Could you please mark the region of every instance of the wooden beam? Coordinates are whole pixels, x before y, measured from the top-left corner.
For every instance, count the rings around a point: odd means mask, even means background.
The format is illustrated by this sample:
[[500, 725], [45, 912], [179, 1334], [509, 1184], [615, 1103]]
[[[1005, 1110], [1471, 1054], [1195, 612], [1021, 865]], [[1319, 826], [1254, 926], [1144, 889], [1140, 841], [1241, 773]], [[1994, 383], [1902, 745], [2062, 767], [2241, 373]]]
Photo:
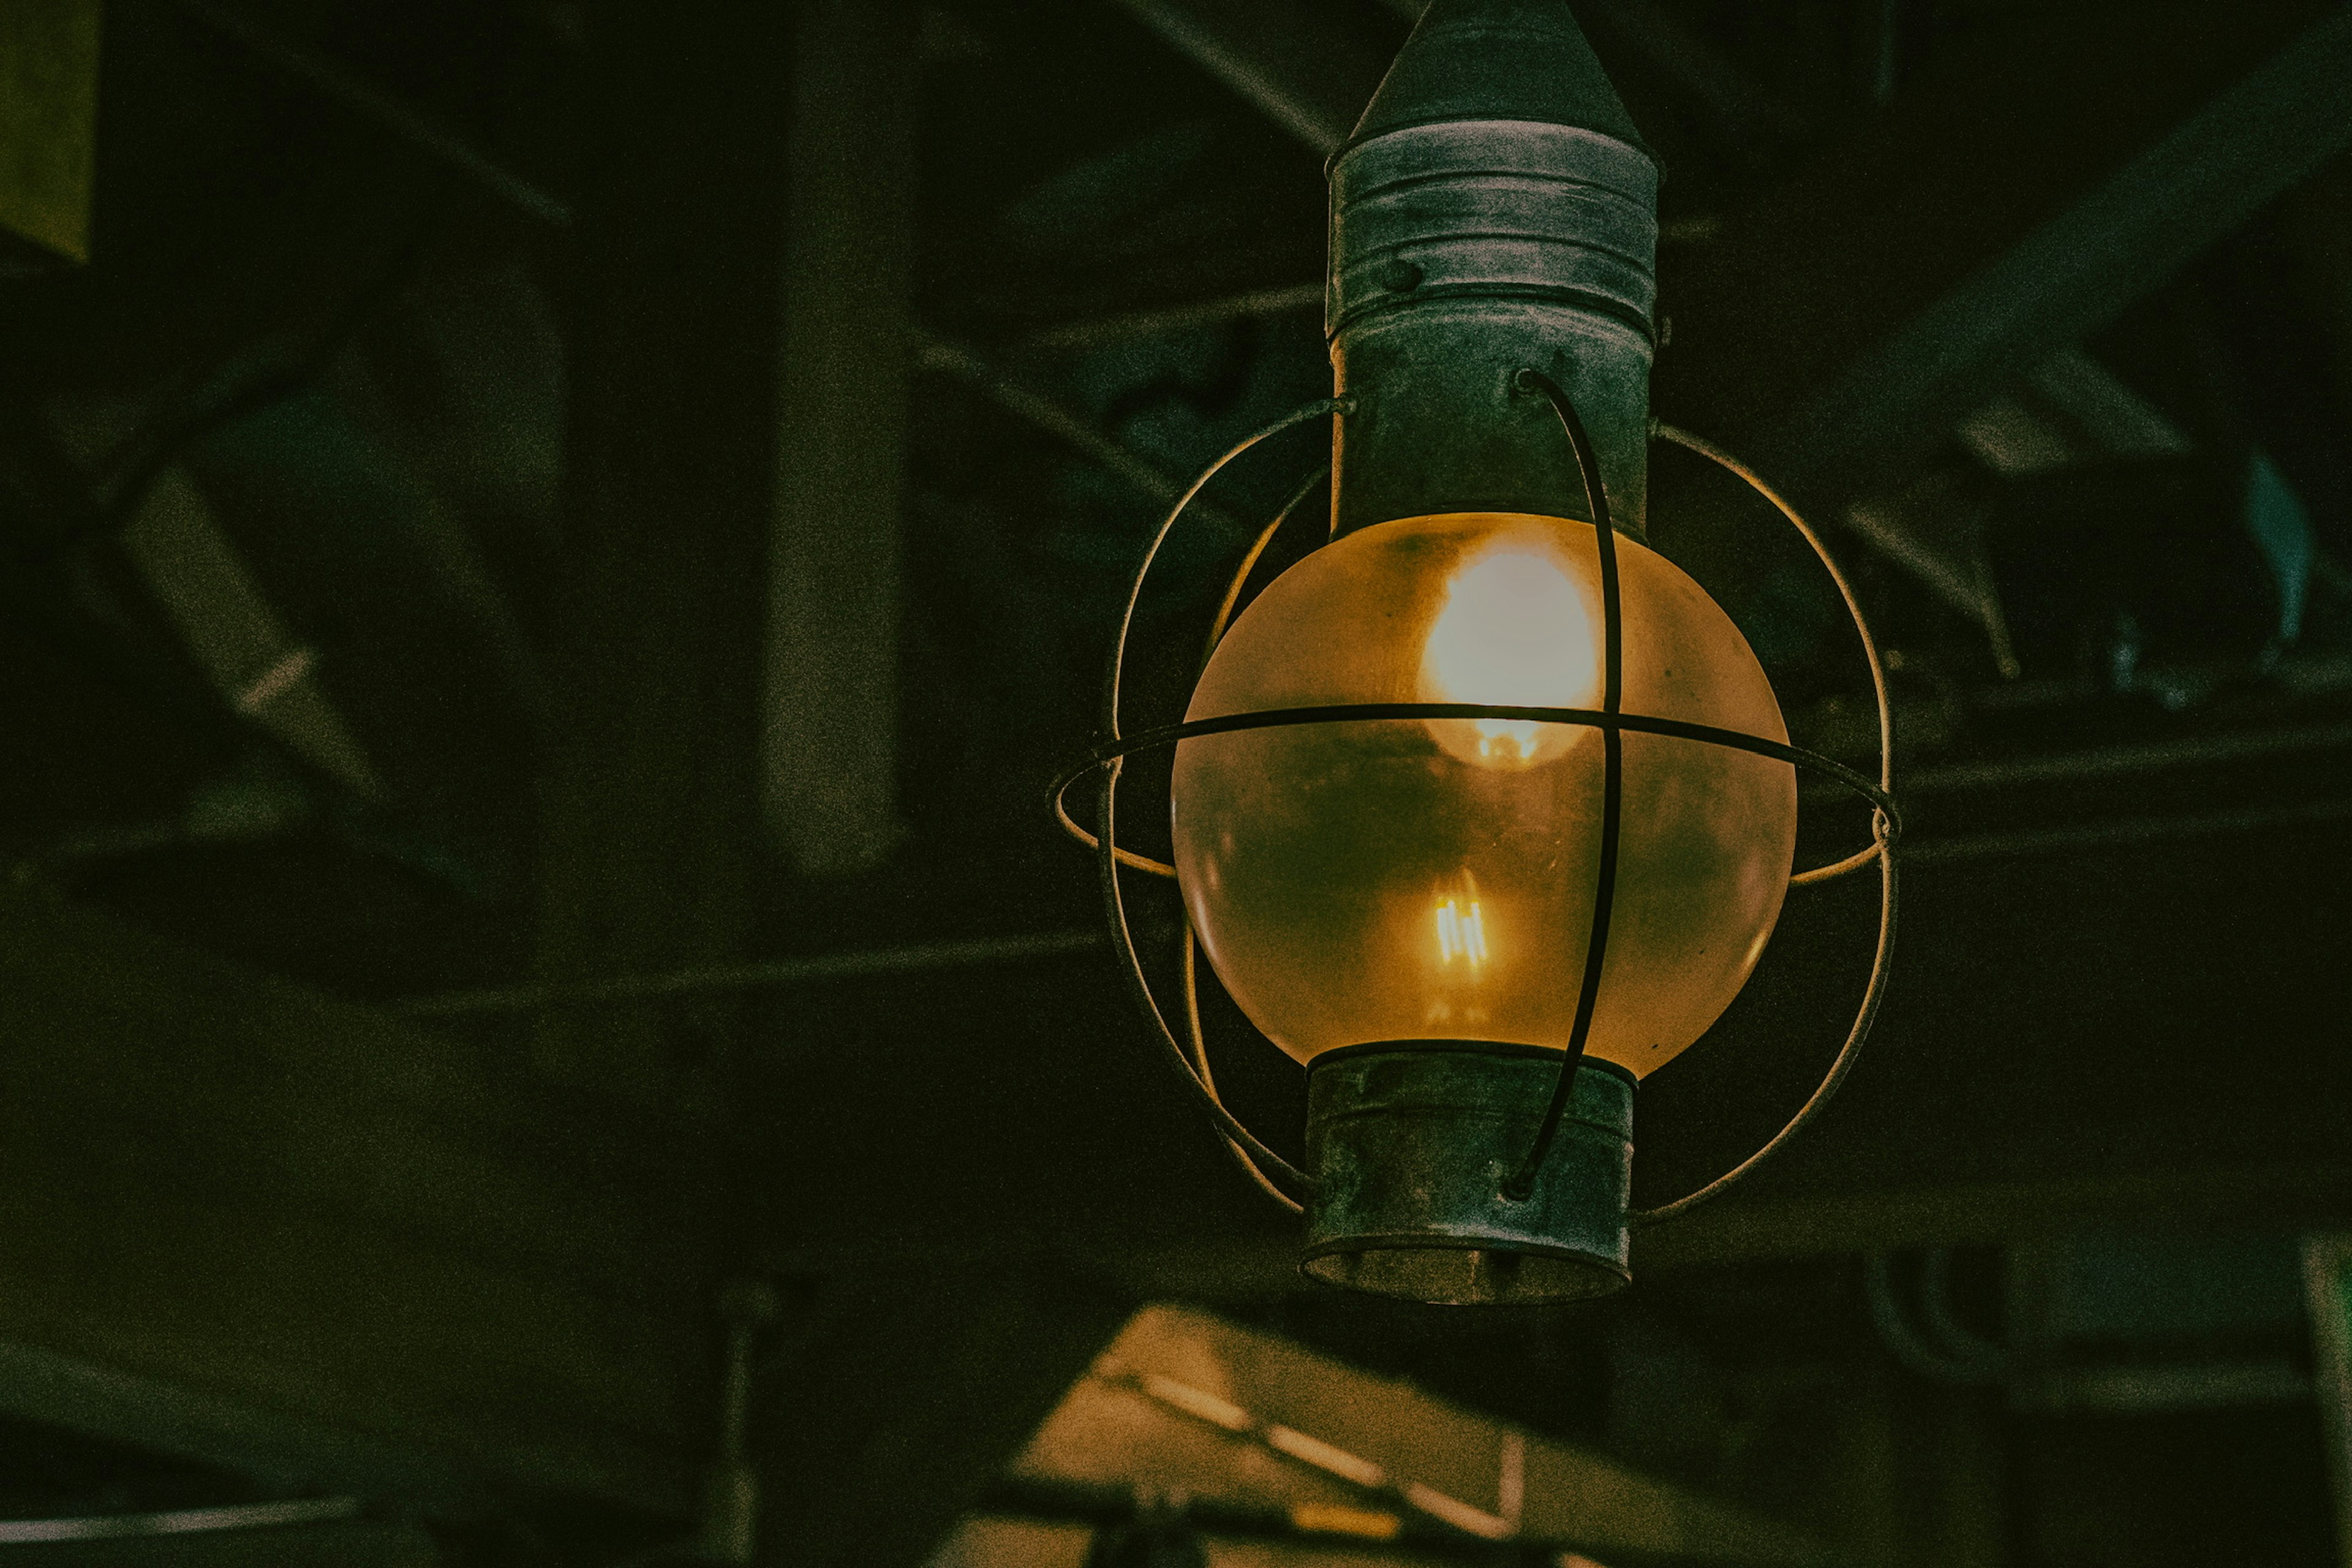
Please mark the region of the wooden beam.
[[1795, 176], [1730, 216], [1709, 242], [1661, 258], [1661, 288], [1675, 326], [1657, 369], [1660, 413], [1747, 439], [1789, 432], [1769, 454], [1782, 463], [1864, 446], [1822, 426], [1833, 387], [1841, 399], [1859, 397], [1866, 363], [1904, 378], [1864, 412], [1874, 420], [1923, 410], [1924, 385], [1991, 363], [2020, 375], [2231, 231], [2347, 136], [2323, 87], [2341, 71], [2352, 16], [2306, 0], [2252, 0], [2225, 17], [2195, 4], [2142, 7], [2123, 37], [2112, 12], [2052, 7], [1985, 30], [1931, 63], [1884, 120], [1822, 153]]
[[1829, 468], [1864, 477], [1930, 447], [1982, 396], [2116, 317], [2352, 143], [2352, 119], [2331, 100], [2352, 77], [2352, 8], [2341, 8], [2292, 39], [2099, 183], [2067, 210], [2038, 226], [1851, 364], [1767, 444], [1801, 481]]
[[300, 1490], [389, 1500], [452, 1521], [477, 1518], [485, 1510], [490, 1478], [460, 1460], [358, 1431], [349, 1426], [259, 1406], [183, 1382], [166, 1382], [23, 1344], [0, 1342], [0, 1406], [9, 1416], [244, 1474], [283, 1479]]
[[100, 0], [19, 0], [0, 11], [0, 226], [54, 253], [79, 261], [89, 258], [95, 173], [99, 76], [103, 15]]
[[768, 1493], [760, 1528], [761, 1561], [800, 1568], [918, 1568], [1012, 1458], [1130, 1312], [1132, 1302], [1076, 1273], [1046, 1253], [949, 1247], [915, 1256], [867, 1257], [825, 1283], [815, 1305], [820, 1323], [777, 1390], [761, 1468]]
[[1371, 1374], [1289, 1340], [1187, 1309], [1160, 1303], [1138, 1311], [1056, 1406], [1014, 1464], [1013, 1481], [1105, 1494], [1181, 1494], [1213, 1508], [1310, 1517], [1317, 1510], [1388, 1522], [1389, 1538], [1508, 1542], [1522, 1555], [1588, 1552], [1612, 1563], [1715, 1564], [1722, 1568], [1832, 1568], [1851, 1560], [1807, 1533], [1595, 1453], [1466, 1410], [1398, 1380]]
[[2340, 1226], [2352, 1214], [2352, 1164], [2339, 1162], [2245, 1165], [2193, 1160], [2150, 1171], [2138, 1163], [2139, 1151], [2108, 1145], [2107, 1157], [2119, 1167], [2112, 1173], [1991, 1182], [1950, 1181], [1944, 1171], [1924, 1167], [1912, 1185], [1741, 1195], [1643, 1238], [1637, 1248], [1641, 1266], [1663, 1268], [1937, 1247], [2021, 1244], [2099, 1230], [2164, 1228], [2220, 1232]]
[[768, 834], [797, 869], [822, 877], [866, 869], [896, 843], [899, 532], [905, 496], [919, 108], [915, 10], [899, 0], [805, 0], [799, 9], [787, 200], [792, 228], [780, 282], [782, 302], [779, 451], [762, 725], [762, 803]]
[[269, 1527], [7, 1546], [8, 1560], [26, 1568], [435, 1568], [445, 1561], [440, 1545], [428, 1531], [413, 1523], [352, 1520], [332, 1523]]
[[[539, 974], [556, 984], [738, 959], [751, 928], [760, 861], [757, 758], [759, 667], [775, 464], [776, 334], [789, 22], [781, 7], [643, 6], [614, 2], [591, 8], [590, 119], [603, 132], [578, 213], [565, 518], [548, 637], [552, 731], [542, 794]], [[556, 1008], [541, 1018], [535, 1056], [548, 1075], [672, 1114], [692, 1092], [688, 1067], [722, 1058], [736, 1015], [730, 1006]]]
[[1364, 8], [1319, 0], [1287, 0], [1272, 6], [1239, 0], [1117, 0], [1123, 9], [1307, 145], [1327, 157], [1344, 144], [1404, 36], [1402, 26], [1383, 26]]
[[562, 1108], [487, 1066], [474, 1049], [184, 949], [20, 884], [0, 893], [0, 1408], [139, 1443], [280, 1468], [336, 1485], [440, 1499], [470, 1482], [519, 1485], [682, 1512], [704, 1426], [705, 1350], [661, 1150], [625, 1119]]
[[[2149, 293], [2352, 142], [2352, 120], [2339, 111], [2342, 83], [2352, 71], [2352, 8], [2261, 0], [2223, 14], [2196, 4], [2142, 8], [2121, 34], [2114, 14], [2090, 10], [2026, 14], [1932, 63], [1881, 125], [1813, 160], [1806, 173], [1737, 214], [1706, 247], [1661, 258], [1661, 292], [1674, 324], [1653, 385], [1659, 413], [1730, 443], [1818, 513], [1829, 516], [1906, 476], [1974, 406]], [[1983, 612], [1971, 540], [1912, 530], [1892, 511], [1871, 531], [1894, 557], [1971, 615]], [[1700, 525], [1667, 543], [1734, 562], [1741, 552]]]

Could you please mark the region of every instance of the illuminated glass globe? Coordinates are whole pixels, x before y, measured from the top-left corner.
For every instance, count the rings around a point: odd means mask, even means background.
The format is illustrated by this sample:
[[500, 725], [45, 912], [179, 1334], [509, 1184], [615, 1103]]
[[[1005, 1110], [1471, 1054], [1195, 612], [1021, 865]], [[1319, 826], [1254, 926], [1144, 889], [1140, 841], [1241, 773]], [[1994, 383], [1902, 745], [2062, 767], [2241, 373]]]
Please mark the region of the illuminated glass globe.
[[[1302, 725], [1189, 738], [1177, 747], [1173, 785], [1174, 865], [1193, 921], [1217, 975], [1258, 1028], [1301, 1062], [1348, 1045], [1456, 1039], [1564, 1048], [1570, 1039], [1594, 905], [1605, 743], [1593, 727], [1511, 721], [1418, 719]], [[1589, 523], [1519, 514], [1460, 513], [1394, 521], [1349, 533], [1286, 572], [1248, 607], [1217, 647], [1192, 698], [1188, 719], [1328, 703], [1444, 701], [1596, 709], [1601, 705], [1601, 616], [1595, 532]], [[1589, 1054], [1644, 1076], [1689, 1047], [1737, 995], [1769, 937], [1790, 877], [1796, 820], [1795, 774], [1788, 763], [1698, 741], [1626, 732], [1616, 892]], [[1754, 655], [1725, 613], [1681, 570], [1636, 542], [1619, 538], [1624, 710], [1787, 740], [1777, 701]]]

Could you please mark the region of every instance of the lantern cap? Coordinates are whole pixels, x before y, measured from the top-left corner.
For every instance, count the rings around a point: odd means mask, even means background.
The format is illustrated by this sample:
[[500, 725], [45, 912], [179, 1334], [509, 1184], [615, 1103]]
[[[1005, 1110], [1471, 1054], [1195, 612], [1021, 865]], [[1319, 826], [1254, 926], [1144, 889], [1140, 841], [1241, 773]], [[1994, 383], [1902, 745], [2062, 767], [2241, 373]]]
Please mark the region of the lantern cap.
[[1523, 121], [1580, 127], [1642, 148], [1638, 132], [1564, 0], [1432, 0], [1354, 130], [1351, 143], [1408, 126], [1452, 121]]

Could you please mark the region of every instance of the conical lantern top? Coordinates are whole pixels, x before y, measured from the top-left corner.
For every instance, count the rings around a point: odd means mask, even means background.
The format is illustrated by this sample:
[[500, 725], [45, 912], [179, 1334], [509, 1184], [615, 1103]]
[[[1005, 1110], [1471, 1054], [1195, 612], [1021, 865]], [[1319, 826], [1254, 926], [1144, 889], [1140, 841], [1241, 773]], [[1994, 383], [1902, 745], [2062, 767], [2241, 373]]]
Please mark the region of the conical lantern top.
[[1387, 74], [1352, 134], [1355, 142], [1402, 127], [1452, 121], [1522, 121], [1583, 127], [1640, 148], [1642, 140], [1565, 0], [1433, 0]]

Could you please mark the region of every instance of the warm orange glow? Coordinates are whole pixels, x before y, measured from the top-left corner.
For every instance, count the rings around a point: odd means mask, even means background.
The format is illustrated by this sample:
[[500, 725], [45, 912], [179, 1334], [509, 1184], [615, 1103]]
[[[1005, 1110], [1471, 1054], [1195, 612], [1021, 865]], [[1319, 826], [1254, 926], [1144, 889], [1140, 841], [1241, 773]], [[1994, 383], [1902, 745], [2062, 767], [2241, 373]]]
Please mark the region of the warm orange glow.
[[1310, 1501], [1291, 1505], [1291, 1522], [1295, 1528], [1306, 1533], [1343, 1536], [1379, 1541], [1397, 1540], [1402, 1531], [1402, 1520], [1397, 1514], [1350, 1507], [1347, 1505]]
[[[1297, 1058], [1369, 1041], [1452, 1037], [1562, 1047], [1570, 1037], [1593, 908], [1603, 748], [1591, 728], [1526, 721], [1400, 720], [1270, 729], [1186, 740], [1178, 749], [1174, 779], [1175, 865], [1194, 923], [1217, 973], [1252, 1020]], [[1296, 705], [1446, 700], [1587, 709], [1600, 706], [1599, 599], [1595, 537], [1590, 525], [1514, 514], [1454, 514], [1391, 522], [1345, 536], [1285, 573], [1240, 616], [1209, 663], [1189, 712], [1192, 719]], [[1672, 1058], [1711, 1024], [1744, 983], [1777, 918], [1794, 847], [1795, 781], [1789, 764], [1697, 742], [1626, 733], [1621, 862], [1608, 954], [1588, 1049], [1641, 1075]], [[1786, 739], [1776, 701], [1754, 657], [1721, 609], [1663, 556], [1621, 540], [1624, 710]]]
[[[1423, 646], [1420, 694], [1424, 700], [1538, 707], [1595, 708], [1600, 696], [1599, 616], [1542, 534], [1514, 540], [1506, 537], [1456, 566], [1445, 583], [1445, 598]], [[1577, 729], [1523, 720], [1435, 721], [1431, 731], [1448, 752], [1488, 767], [1525, 767], [1558, 756], [1583, 738]]]

